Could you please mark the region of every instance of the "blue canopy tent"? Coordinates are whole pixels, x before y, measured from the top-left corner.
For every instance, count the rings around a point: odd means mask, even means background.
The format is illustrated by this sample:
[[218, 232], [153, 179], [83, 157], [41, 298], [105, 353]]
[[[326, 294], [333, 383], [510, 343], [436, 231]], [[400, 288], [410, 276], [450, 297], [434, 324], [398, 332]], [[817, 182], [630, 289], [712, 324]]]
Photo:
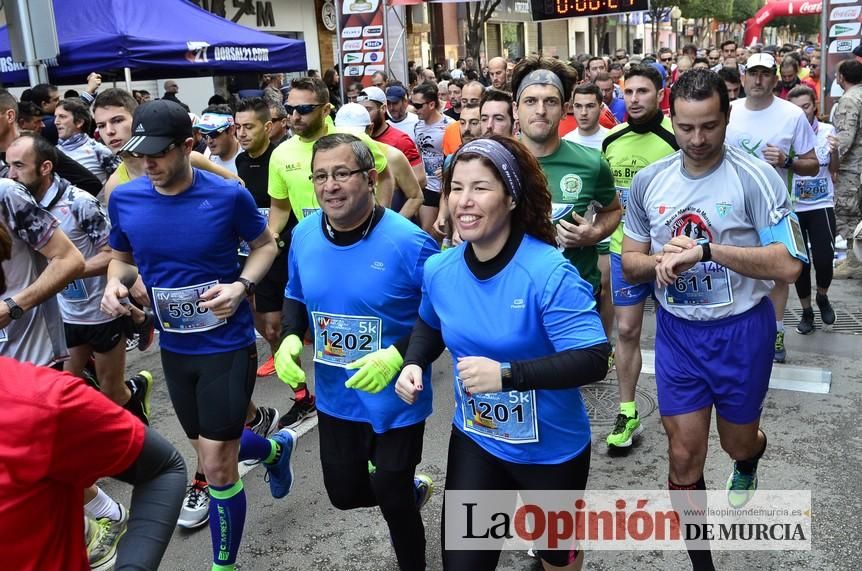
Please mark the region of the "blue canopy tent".
[[[49, 76], [54, 83], [82, 83], [90, 72], [115, 72], [122, 76], [124, 69], [131, 69], [136, 79], [151, 79], [165, 77], [186, 77], [248, 72], [301, 71], [307, 69], [305, 41], [288, 39], [250, 29], [217, 16], [185, 0], [53, 0], [60, 52], [56, 61], [47, 62]], [[7, 30], [4, 26], [0, 31], [0, 81], [5, 85], [28, 85], [27, 67], [22, 63], [12, 61]]]

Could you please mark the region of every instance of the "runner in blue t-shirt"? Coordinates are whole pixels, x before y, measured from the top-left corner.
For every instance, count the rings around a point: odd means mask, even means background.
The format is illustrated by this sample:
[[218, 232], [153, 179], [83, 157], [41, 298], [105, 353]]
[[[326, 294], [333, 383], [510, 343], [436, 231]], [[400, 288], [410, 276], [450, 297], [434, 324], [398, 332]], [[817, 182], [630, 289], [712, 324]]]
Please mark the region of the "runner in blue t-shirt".
[[[280, 378], [289, 383], [304, 382], [305, 376], [298, 363], [307, 329], [312, 330], [320, 451], [325, 487], [334, 506], [342, 510], [379, 505], [387, 524], [401, 570], [425, 569], [425, 531], [419, 511], [432, 492], [430, 477], [413, 475], [421, 458], [425, 421], [432, 411], [431, 393], [423, 394], [416, 406], [409, 406], [400, 400], [391, 384], [400, 370], [410, 333], [418, 315], [425, 260], [439, 249], [430, 236], [404, 218], [376, 204], [373, 192], [377, 177], [371, 150], [357, 137], [344, 133], [324, 136], [315, 143], [312, 158], [312, 182], [321, 211], [307, 217], [295, 228], [288, 257], [288, 283], [286, 289], [284, 339], [274, 362]], [[430, 369], [422, 380], [430, 383]]]
[[[189, 159], [193, 143], [191, 122], [185, 110], [171, 101], [159, 100], [138, 107], [133, 116], [133, 136], [121, 150], [145, 161], [147, 175], [118, 187], [112, 194], [108, 208], [112, 225], [109, 241], [113, 251], [102, 303], [103, 311], [116, 317], [130, 314], [125, 300], [139, 273], [147, 287], [161, 333], [160, 341], [162, 364], [168, 389], [180, 423], [199, 455], [204, 474], [196, 474], [185, 501], [197, 503], [199, 496], [208, 494], [216, 517], [210, 518], [213, 546], [213, 569], [233, 569], [239, 547], [247, 504], [237, 467], [238, 460], [261, 459], [269, 473], [271, 491], [276, 498], [287, 494], [292, 483], [291, 456], [296, 436], [287, 428], [268, 440], [243, 427], [254, 384], [257, 356], [251, 312], [246, 298], [254, 292], [255, 283], [265, 275], [277, 253], [276, 245], [250, 194], [241, 185], [192, 168]], [[249, 242], [251, 252], [241, 273], [235, 254], [241, 240]]]
[[[590, 454], [590, 424], [578, 387], [605, 378], [610, 350], [597, 312], [591, 287], [556, 248], [556, 233], [548, 215], [552, 200], [539, 164], [523, 144], [509, 138], [494, 136], [469, 142], [458, 151], [444, 177], [444, 192], [457, 230], [465, 243], [430, 258], [425, 268], [422, 303], [396, 390], [402, 399], [419, 407], [426, 389], [424, 372], [446, 344], [454, 359], [455, 414], [449, 446], [446, 490], [583, 490], [587, 482]], [[495, 568], [501, 551], [446, 549], [444, 520], [444, 568], [475, 571]], [[579, 566], [583, 556], [570, 550], [538, 552], [543, 561], [554, 566]]]

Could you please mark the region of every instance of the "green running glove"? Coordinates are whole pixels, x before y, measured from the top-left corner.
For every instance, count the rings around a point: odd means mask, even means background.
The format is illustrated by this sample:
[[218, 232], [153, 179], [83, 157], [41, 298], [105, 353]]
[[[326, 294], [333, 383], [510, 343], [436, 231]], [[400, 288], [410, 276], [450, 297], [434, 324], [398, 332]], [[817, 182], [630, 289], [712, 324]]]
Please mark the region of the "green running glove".
[[298, 363], [298, 361], [303, 349], [303, 341], [296, 335], [290, 335], [284, 339], [276, 353], [274, 359], [274, 364], [278, 377], [284, 382], [295, 389], [305, 382], [305, 373]]
[[345, 383], [345, 387], [363, 391], [373, 394], [380, 392], [393, 381], [403, 365], [403, 358], [395, 346], [389, 346], [388, 348], [376, 351], [359, 359], [347, 365], [345, 369], [360, 369]]

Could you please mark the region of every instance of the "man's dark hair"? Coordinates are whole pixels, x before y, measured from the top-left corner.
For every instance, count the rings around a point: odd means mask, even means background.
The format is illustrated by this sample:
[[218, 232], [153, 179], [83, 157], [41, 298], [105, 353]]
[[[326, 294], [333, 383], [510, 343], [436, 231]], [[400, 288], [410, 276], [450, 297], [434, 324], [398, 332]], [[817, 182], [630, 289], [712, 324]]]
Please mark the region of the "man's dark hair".
[[674, 53], [673, 50], [668, 47], [661, 47], [658, 51], [659, 56], [662, 54], [666, 53], [670, 53], [672, 54]]
[[569, 66], [574, 69], [577, 75], [578, 81], [585, 77], [585, 72], [584, 63], [577, 61], [573, 61], [575, 62], [570, 62]]
[[413, 89], [413, 93], [421, 95], [425, 101], [430, 101], [435, 103], [435, 105], [439, 105], [439, 97], [436, 83], [430, 82], [426, 82], [417, 86]]
[[18, 139], [26, 138], [31, 139], [37, 168], [46, 161], [50, 161], [52, 165], [52, 172], [56, 169], [58, 158], [58, 153], [54, 145], [42, 136], [36, 133], [30, 132], [22, 132]]
[[616, 70], [618, 70], [623, 71], [623, 67], [621, 64], [617, 63], [612, 63], [609, 67], [609, 71]]
[[731, 68], [726, 67], [722, 67], [718, 72], [719, 77], [724, 81], [732, 84], [737, 85], [741, 84], [741, 77], [738, 68], [735, 67]]
[[862, 83], [862, 63], [854, 59], [841, 61], [839, 72], [846, 82], [856, 85]]
[[[93, 108], [117, 107], [121, 107], [133, 115], [138, 106], [138, 103], [133, 96], [123, 89], [115, 88], [109, 88], [99, 93], [96, 98], [93, 104]], [[147, 92], [139, 91], [140, 95]]]
[[608, 72], [599, 72], [596, 76], [593, 81], [593, 83], [600, 81], [613, 81], [613, 79]]
[[233, 112], [229, 105], [225, 104], [214, 104], [212, 105], [208, 105], [202, 112], [202, 114], [211, 113], [233, 116]]
[[708, 59], [704, 57], [697, 57], [693, 60], [692, 65], [692, 67], [697, 64], [700, 63], [707, 64], [705, 65], [710, 66], [710, 63]]
[[725, 47], [729, 45], [733, 45], [735, 48], [739, 46], [735, 40], [726, 40], [722, 42], [721, 41], [720, 47], [722, 51], [723, 51]]
[[249, 111], [254, 112], [257, 119], [264, 124], [271, 120], [271, 113], [269, 105], [262, 97], [252, 97], [240, 100], [236, 107], [236, 113], [245, 112]]
[[577, 72], [572, 67], [557, 59], [541, 56], [529, 56], [516, 65], [512, 72], [511, 81], [512, 94], [517, 94], [521, 83], [528, 74], [539, 69], [545, 69], [554, 73], [561, 80], [564, 91], [562, 95], [562, 102], [569, 101], [573, 89], [578, 80]]
[[210, 97], [207, 104], [210, 105], [215, 105], [226, 104], [229, 102], [221, 94], [215, 94], [211, 97]]
[[58, 91], [57, 85], [44, 84], [38, 84], [30, 89], [30, 100], [41, 107], [45, 103], [50, 102], [52, 93]]
[[18, 113], [18, 103], [15, 98], [8, 90], [4, 89], [0, 89], [0, 111], [14, 110], [16, 115], [16, 120]]
[[78, 91], [73, 89], [69, 89], [65, 91], [64, 95], [64, 99], [75, 98], [81, 97]]
[[513, 102], [512, 94], [505, 91], [493, 88], [485, 90], [479, 102], [480, 109], [484, 106], [486, 102], [503, 102], [507, 103], [507, 107], [509, 119], [514, 123]]
[[663, 85], [663, 80], [661, 74], [651, 65], [636, 64], [631, 66], [624, 76], [626, 83], [630, 78], [638, 76], [643, 77], [651, 81], [654, 85], [657, 91], [662, 89]]
[[682, 51], [684, 54], [693, 53], [696, 55], [698, 48], [695, 44], [690, 43], [683, 46]]
[[303, 77], [294, 79], [291, 82], [291, 90], [295, 89], [314, 92], [318, 103], [323, 104], [329, 102], [329, 89], [320, 77]]
[[80, 98], [69, 98], [59, 102], [58, 106], [63, 108], [72, 115], [73, 123], [77, 125], [80, 121], [83, 124], [79, 127], [82, 132], [87, 133], [90, 131], [90, 125], [92, 121], [92, 116], [88, 106]]
[[465, 85], [466, 81], [462, 78], [457, 78], [449, 81], [448, 86], [450, 86], [454, 85], [460, 88], [462, 90]]
[[817, 99], [816, 93], [813, 89], [806, 85], [800, 84], [795, 87], [788, 92], [787, 97], [788, 100], [794, 98], [804, 96], [809, 96], [812, 101], [816, 103]]
[[703, 101], [709, 99], [715, 94], [719, 97], [721, 111], [726, 117], [729, 113], [730, 105], [728, 92], [724, 82], [717, 73], [710, 70], [691, 70], [681, 76], [671, 89], [670, 100], [670, 108], [671, 116], [675, 116], [675, 103], [677, 99], [689, 101]]
[[595, 96], [600, 106], [603, 101], [603, 97], [601, 89], [594, 83], [584, 83], [575, 87], [573, 93], [573, 99], [576, 94], [587, 95], [591, 95]]
[[270, 111], [270, 119], [283, 119], [287, 118], [287, 113], [284, 107], [283, 103], [276, 102], [272, 101], [266, 101]]
[[150, 95], [150, 92], [146, 90], [139, 90], [138, 92], [141, 97], [148, 96]]
[[316, 154], [323, 151], [331, 150], [345, 144], [351, 146], [352, 153], [356, 160], [358, 168], [368, 171], [375, 168], [374, 158], [368, 146], [360, 139], [354, 135], [347, 133], [335, 133], [329, 135], [323, 136], [314, 143], [313, 148], [311, 164], [313, 165]]
[[44, 113], [41, 108], [31, 101], [23, 101], [18, 104], [18, 120], [23, 119], [40, 118], [44, 116]]

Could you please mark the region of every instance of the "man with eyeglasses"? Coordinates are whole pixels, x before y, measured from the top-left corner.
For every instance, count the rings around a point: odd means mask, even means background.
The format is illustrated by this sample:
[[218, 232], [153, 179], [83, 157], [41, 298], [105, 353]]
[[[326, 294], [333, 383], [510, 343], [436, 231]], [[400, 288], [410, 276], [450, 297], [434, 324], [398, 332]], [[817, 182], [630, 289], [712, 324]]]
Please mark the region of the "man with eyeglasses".
[[268, 103], [271, 116], [271, 127], [269, 131], [269, 135], [270, 141], [275, 148], [290, 137], [286, 111], [282, 103], [266, 102]]
[[225, 104], [208, 106], [204, 111], [199, 122], [193, 127], [201, 133], [206, 142], [209, 153], [208, 158], [214, 163], [225, 168], [235, 174], [237, 173], [236, 158], [242, 150], [236, 136], [233, 113], [229, 106]]
[[[432, 410], [432, 395], [421, 394], [419, 402], [408, 406], [395, 394], [393, 381], [400, 371], [413, 324], [418, 317], [425, 260], [439, 249], [430, 236], [394, 212], [375, 204], [374, 189], [377, 176], [372, 153], [359, 137], [337, 132], [314, 142], [311, 177], [321, 210], [298, 223], [289, 252], [289, 279], [285, 294], [285, 342], [275, 361], [281, 378], [304, 383], [305, 373], [296, 363], [307, 330], [313, 335], [315, 385], [318, 392], [318, 426], [323, 480], [332, 505], [341, 510], [378, 506], [386, 520], [400, 570], [424, 570], [426, 540], [420, 510], [432, 493], [431, 478], [414, 474], [422, 454], [425, 420]], [[430, 373], [425, 371], [425, 387], [431, 388]]]
[[[246, 499], [238, 469], [238, 460], [261, 459], [267, 471], [272, 495], [278, 499], [289, 493], [293, 480], [290, 463], [296, 434], [284, 429], [269, 441], [244, 427], [255, 378], [257, 355], [252, 316], [247, 300], [276, 257], [277, 246], [250, 193], [239, 184], [191, 167], [192, 125], [186, 110], [171, 101], [160, 100], [138, 106], [133, 117], [132, 137], [121, 150], [144, 161], [147, 176], [119, 186], [112, 195], [109, 206], [112, 227], [109, 240], [113, 253], [101, 306], [105, 313], [117, 317], [129, 314], [123, 302], [140, 271], [158, 319], [162, 365], [171, 400], [184, 431], [199, 455], [207, 483], [191, 482], [190, 491], [209, 495], [213, 517], [208, 519], [212, 537], [213, 569], [234, 568], [246, 513]], [[236, 252], [241, 239], [249, 243], [250, 253], [241, 273], [236, 262]]]
[[425, 200], [423, 205], [420, 209], [420, 222], [423, 229], [430, 233], [436, 232], [435, 223], [440, 205], [440, 196], [444, 156], [443, 149], [443, 139], [445, 130], [454, 120], [444, 115], [438, 109], [439, 100], [436, 85], [428, 84], [421, 84], [414, 89], [410, 100], [419, 118], [415, 128], [415, 139], [423, 159], [426, 175]]
[[[269, 173], [269, 193], [271, 202], [268, 225], [277, 238], [285, 232], [285, 228], [292, 212], [298, 222], [321, 209], [310, 178], [313, 143], [335, 129], [330, 117], [329, 90], [320, 78], [305, 78], [293, 79], [285, 107], [294, 135], [274, 150], [270, 160]], [[279, 419], [279, 427], [295, 428], [304, 420], [316, 415], [315, 398], [308, 389], [304, 382], [299, 383], [280, 377], [285, 382], [289, 384], [295, 393], [294, 404], [288, 412]], [[393, 183], [386, 158], [379, 146], [368, 136], [360, 136], [371, 149], [375, 159], [375, 168], [380, 175], [376, 177], [378, 201], [385, 206], [390, 206]]]

